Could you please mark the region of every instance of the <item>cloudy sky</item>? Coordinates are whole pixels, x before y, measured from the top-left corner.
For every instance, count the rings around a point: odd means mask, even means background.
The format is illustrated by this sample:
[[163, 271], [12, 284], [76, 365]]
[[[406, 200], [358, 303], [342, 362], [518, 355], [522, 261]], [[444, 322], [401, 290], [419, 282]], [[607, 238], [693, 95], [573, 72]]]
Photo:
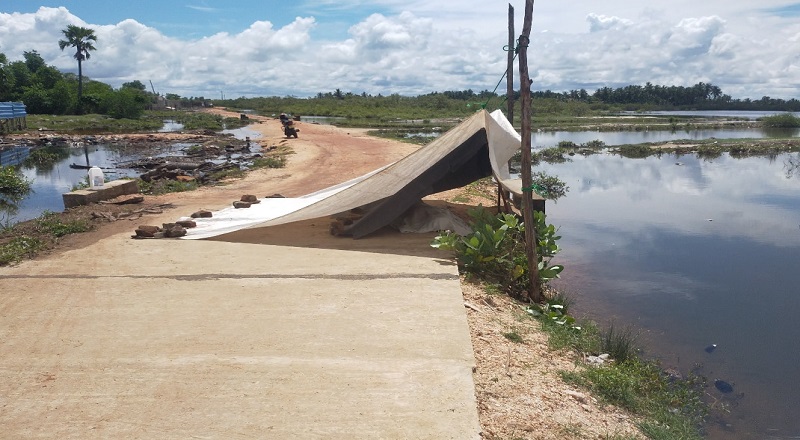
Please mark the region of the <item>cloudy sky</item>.
[[[98, 36], [96, 50], [84, 67], [84, 74], [117, 87], [128, 80], [152, 81], [157, 92], [211, 98], [249, 96], [309, 96], [338, 89], [356, 93], [413, 95], [446, 90], [493, 90], [502, 76], [506, 62], [508, 1], [476, 0], [293, 0], [131, 0], [124, 2], [101, 0], [0, 0], [0, 49], [11, 61], [22, 59], [22, 51], [37, 50], [47, 62], [66, 72], [78, 72], [70, 50], [60, 51], [57, 42], [68, 23], [93, 28]], [[627, 0], [540, 0], [535, 3], [529, 65], [534, 89], [561, 91], [584, 88], [591, 92], [602, 86], [616, 87], [646, 83], [690, 86], [702, 81], [716, 85], [735, 98], [800, 98], [800, 3], [780, 0], [685, 0], [634, 2]], [[511, 0], [516, 13], [516, 35], [522, 31], [524, 0]]]

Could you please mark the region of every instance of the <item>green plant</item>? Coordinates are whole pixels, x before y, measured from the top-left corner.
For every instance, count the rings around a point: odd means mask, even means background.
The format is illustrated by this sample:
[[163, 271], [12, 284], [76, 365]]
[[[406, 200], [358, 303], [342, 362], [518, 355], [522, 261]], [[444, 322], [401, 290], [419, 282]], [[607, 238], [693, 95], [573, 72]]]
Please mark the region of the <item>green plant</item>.
[[544, 322], [559, 325], [572, 331], [580, 331], [581, 327], [576, 324], [576, 319], [568, 314], [564, 305], [548, 301], [544, 304], [534, 304], [526, 308], [526, 312], [532, 317], [539, 318]]
[[503, 333], [503, 336], [510, 341], [516, 343], [523, 343], [524, 341], [521, 335], [515, 331], [511, 331], [509, 332]]
[[30, 168], [37, 166], [44, 166], [51, 165], [57, 162], [61, 159], [58, 154], [54, 152], [49, 149], [33, 149], [23, 163], [24, 166]]
[[602, 141], [598, 139], [593, 140], [581, 145], [587, 148], [596, 149], [600, 149], [605, 148], [606, 144]]
[[774, 115], [764, 117], [759, 120], [767, 127], [784, 128], [795, 128], [800, 127], [800, 118], [797, 117], [790, 113], [784, 113], [780, 114]]
[[244, 171], [238, 168], [230, 168], [223, 170], [214, 173], [208, 178], [212, 181], [217, 181], [227, 179], [237, 178], [241, 178], [245, 175]]
[[169, 193], [191, 191], [197, 189], [198, 185], [195, 181], [185, 182], [165, 179], [163, 180], [158, 180], [147, 182], [141, 179], [137, 179], [138, 186], [142, 194], [157, 195]]
[[607, 353], [615, 360], [619, 362], [624, 362], [636, 356], [636, 350], [634, 345], [636, 337], [630, 327], [620, 330], [612, 323], [602, 334], [600, 352]]
[[282, 155], [278, 156], [267, 156], [255, 159], [253, 163], [251, 168], [255, 169], [262, 168], [281, 168], [285, 167], [286, 163], [286, 157]]
[[654, 153], [654, 151], [649, 147], [645, 145], [624, 145], [617, 148], [616, 151], [619, 155], [628, 158], [645, 158]]
[[20, 261], [26, 256], [30, 257], [36, 254], [43, 248], [44, 244], [40, 239], [28, 236], [18, 236], [20, 237], [15, 237], [0, 246], [0, 266], [4, 266], [16, 263]]
[[45, 211], [41, 216], [36, 219], [37, 229], [41, 232], [56, 237], [60, 237], [71, 234], [89, 231], [91, 228], [87, 222], [82, 220], [71, 220], [65, 221], [56, 213]]
[[16, 168], [9, 166], [2, 166], [0, 169], [0, 205], [4, 202], [9, 203], [17, 203], [26, 197], [31, 190], [31, 186], [32, 182], [28, 180], [19, 174]]
[[[524, 246], [524, 223], [515, 215], [501, 213], [494, 215], [480, 207], [470, 211], [472, 232], [463, 237], [450, 231], [446, 231], [437, 236], [430, 245], [435, 248], [454, 251], [460, 266], [464, 271], [475, 274], [489, 283], [496, 283], [502, 286], [511, 296], [520, 297], [529, 289], [530, 278], [527, 267], [527, 257]], [[544, 283], [558, 277], [564, 266], [550, 264], [551, 260], [559, 250], [556, 241], [562, 237], [556, 235], [556, 227], [546, 224], [546, 216], [542, 213], [535, 213], [535, 223], [539, 278], [537, 282]]]
[[563, 149], [573, 148], [577, 148], [579, 146], [572, 141], [568, 141], [564, 140], [566, 141], [560, 141], [558, 144], [558, 148]]

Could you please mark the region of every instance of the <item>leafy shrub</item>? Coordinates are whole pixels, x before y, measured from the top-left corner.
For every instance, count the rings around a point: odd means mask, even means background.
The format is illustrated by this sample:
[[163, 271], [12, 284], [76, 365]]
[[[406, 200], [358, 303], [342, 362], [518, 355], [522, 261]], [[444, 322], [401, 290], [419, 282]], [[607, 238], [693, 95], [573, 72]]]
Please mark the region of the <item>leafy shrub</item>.
[[[431, 245], [436, 248], [454, 251], [460, 266], [465, 271], [476, 275], [488, 282], [498, 284], [512, 296], [521, 298], [530, 285], [530, 275], [528, 271], [527, 256], [525, 251], [524, 224], [516, 215], [502, 213], [494, 215], [480, 207], [470, 211], [472, 232], [464, 237], [447, 230], [435, 238]], [[534, 212], [539, 277], [538, 283], [545, 283], [559, 276], [564, 266], [550, 264], [551, 259], [558, 253], [559, 248], [556, 242], [561, 237], [556, 235], [556, 227], [547, 224], [544, 213]]]
[[562, 149], [572, 148], [576, 148], [579, 146], [572, 141], [568, 141], [564, 140], [566, 141], [560, 141], [558, 144], [558, 148], [564, 148]]
[[584, 144], [583, 146], [587, 148], [598, 149], [600, 149], [605, 148], [606, 144], [602, 141], [597, 139], [595, 139]]
[[761, 122], [767, 127], [784, 128], [795, 128], [800, 127], [800, 118], [797, 117], [790, 113], [785, 113], [781, 114], [768, 116], [761, 118]]
[[16, 168], [8, 166], [0, 167], [0, 204], [4, 201], [10, 203], [16, 203], [22, 200], [30, 192], [32, 183], [19, 174]]
[[644, 158], [654, 153], [652, 149], [645, 145], [623, 145], [618, 148], [617, 152], [622, 156], [628, 158]]

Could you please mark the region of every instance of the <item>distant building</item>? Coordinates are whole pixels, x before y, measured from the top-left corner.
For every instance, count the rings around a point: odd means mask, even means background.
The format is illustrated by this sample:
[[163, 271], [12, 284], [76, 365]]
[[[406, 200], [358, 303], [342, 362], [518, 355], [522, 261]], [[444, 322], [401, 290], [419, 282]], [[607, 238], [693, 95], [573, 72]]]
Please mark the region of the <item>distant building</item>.
[[23, 128], [27, 128], [26, 114], [26, 106], [20, 102], [0, 102], [0, 133], [9, 132], [16, 130], [22, 130]]

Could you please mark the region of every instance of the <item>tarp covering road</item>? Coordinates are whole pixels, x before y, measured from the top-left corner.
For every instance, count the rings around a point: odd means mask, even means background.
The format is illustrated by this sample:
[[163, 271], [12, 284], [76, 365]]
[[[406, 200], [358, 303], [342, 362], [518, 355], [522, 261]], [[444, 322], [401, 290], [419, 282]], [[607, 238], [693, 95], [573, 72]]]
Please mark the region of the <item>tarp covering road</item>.
[[425, 196], [460, 187], [492, 175], [500, 182], [510, 180], [508, 162], [520, 147], [520, 137], [500, 110], [491, 113], [481, 110], [424, 147], [394, 163], [349, 181], [298, 198], [266, 198], [246, 209], [227, 208], [213, 213], [212, 218], [196, 218], [197, 227], [189, 229], [185, 239], [203, 239], [247, 228], [257, 228], [331, 216], [358, 208], [364, 208], [365, 214], [348, 227], [347, 233], [355, 238], [363, 237], [395, 221]]

